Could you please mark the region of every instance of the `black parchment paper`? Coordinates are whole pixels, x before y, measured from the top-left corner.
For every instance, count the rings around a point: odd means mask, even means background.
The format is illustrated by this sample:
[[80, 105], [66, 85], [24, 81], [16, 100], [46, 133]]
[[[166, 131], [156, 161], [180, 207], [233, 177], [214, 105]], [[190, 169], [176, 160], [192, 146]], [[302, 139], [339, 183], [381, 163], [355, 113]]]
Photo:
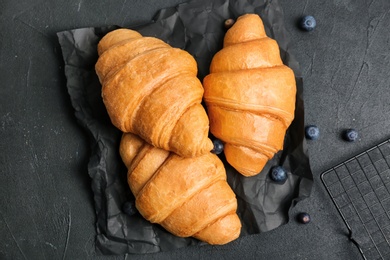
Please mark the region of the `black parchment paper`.
[[[184, 49], [191, 53], [198, 62], [199, 72], [198, 76], [201, 80], [208, 72], [209, 65], [214, 54], [221, 49], [225, 32], [223, 24], [226, 19], [235, 18], [245, 13], [256, 13], [262, 18], [268, 35], [278, 41], [283, 61], [295, 71], [298, 91], [295, 118], [286, 135], [284, 149], [268, 162], [261, 174], [254, 177], [243, 177], [227, 164], [225, 158], [221, 155], [227, 171], [228, 181], [238, 198], [238, 212], [243, 224], [241, 236], [269, 231], [288, 222], [288, 210], [298, 201], [310, 195], [312, 178], [304, 135], [304, 119], [303, 92], [298, 63], [289, 52], [288, 34], [285, 30], [282, 11], [277, 0], [197, 0], [159, 11], [151, 23], [136, 27], [128, 26], [146, 36], [158, 37], [173, 46]], [[93, 67], [98, 59], [96, 47], [98, 42], [105, 34], [119, 26], [108, 26], [100, 28], [81, 28], [57, 33], [63, 54], [68, 91], [78, 122], [90, 133], [91, 155], [88, 167], [88, 173], [91, 178], [95, 204], [97, 236], [96, 243], [98, 249], [104, 254], [147, 253], [165, 251], [201, 243], [195, 239], [175, 237], [159, 226], [150, 224], [138, 214], [130, 217], [121, 212], [123, 202], [134, 199], [126, 183], [126, 169], [122, 162], [118, 151], [121, 132], [111, 124], [101, 98], [101, 87]], [[284, 165], [289, 171], [289, 177], [286, 183], [279, 185], [271, 182], [267, 174], [271, 166]]]

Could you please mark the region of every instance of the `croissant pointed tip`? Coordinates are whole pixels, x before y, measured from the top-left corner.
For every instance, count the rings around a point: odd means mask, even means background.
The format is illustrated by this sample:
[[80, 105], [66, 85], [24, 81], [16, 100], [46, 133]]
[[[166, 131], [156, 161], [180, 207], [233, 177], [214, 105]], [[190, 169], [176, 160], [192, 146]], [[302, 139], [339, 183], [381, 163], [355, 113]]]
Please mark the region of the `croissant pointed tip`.
[[227, 144], [225, 147], [225, 155], [228, 162], [231, 165], [240, 173], [244, 176], [249, 177], [254, 176], [260, 173], [269, 159], [269, 157], [263, 154], [246, 147]]
[[[241, 233], [241, 229], [242, 225], [240, 220], [235, 212], [232, 213], [218, 220], [206, 228], [194, 235], [194, 237], [200, 240], [205, 241], [213, 245], [223, 245], [229, 243], [233, 241], [239, 237]], [[218, 234], [218, 236], [215, 235]]]
[[235, 44], [240, 42], [244, 42], [262, 38], [266, 37], [266, 34], [263, 23], [260, 17], [256, 14], [244, 14], [237, 19], [227, 32], [224, 39], [224, 47]]
[[122, 28], [123, 29], [118, 29], [110, 32], [106, 34], [98, 44], [98, 55], [101, 55], [107, 50], [116, 44], [120, 43], [122, 41], [132, 38], [137, 38], [142, 37], [142, 35], [136, 31]]
[[206, 112], [201, 104], [195, 104], [187, 110], [181, 117], [174, 128], [172, 133], [170, 142], [168, 146], [172, 147], [172, 151], [184, 157], [193, 157], [205, 154], [209, 152], [213, 149], [213, 145], [212, 141], [208, 137], [209, 127], [209, 123], [208, 118], [206, 121], [207, 116]]

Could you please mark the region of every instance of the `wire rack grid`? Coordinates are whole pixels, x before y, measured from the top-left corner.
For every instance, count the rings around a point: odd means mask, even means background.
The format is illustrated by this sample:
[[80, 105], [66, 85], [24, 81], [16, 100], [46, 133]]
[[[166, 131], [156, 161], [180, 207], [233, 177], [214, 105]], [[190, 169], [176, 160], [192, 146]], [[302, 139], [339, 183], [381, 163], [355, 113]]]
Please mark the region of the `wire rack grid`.
[[370, 260], [375, 259], [390, 260], [390, 139], [389, 139], [338, 165], [321, 174], [321, 179], [338, 211], [345, 223], [350, 233], [350, 238], [358, 247], [364, 259]]

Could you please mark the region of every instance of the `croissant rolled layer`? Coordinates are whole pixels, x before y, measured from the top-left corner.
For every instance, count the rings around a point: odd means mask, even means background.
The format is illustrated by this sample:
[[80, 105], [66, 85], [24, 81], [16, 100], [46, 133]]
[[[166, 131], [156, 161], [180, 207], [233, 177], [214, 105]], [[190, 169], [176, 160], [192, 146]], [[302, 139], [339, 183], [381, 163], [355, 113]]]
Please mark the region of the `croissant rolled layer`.
[[212, 141], [208, 139], [209, 121], [206, 112], [201, 104], [204, 91], [201, 83], [197, 77], [197, 65], [193, 57], [187, 52], [177, 48], [173, 48], [159, 39], [151, 37], [143, 37], [137, 32], [126, 29], [118, 29], [107, 34], [98, 44], [98, 50], [99, 58], [95, 66], [96, 71], [102, 86], [102, 97], [112, 123], [121, 131], [137, 134], [149, 143], [157, 147], [174, 152], [185, 157], [199, 156], [208, 152], [213, 148]]
[[279, 150], [283, 149], [284, 137], [287, 129], [294, 118], [296, 91], [296, 85], [294, 73], [291, 69], [283, 64], [277, 42], [266, 35], [263, 24], [259, 16], [254, 14], [247, 14], [238, 18], [236, 22], [227, 32], [224, 39], [224, 48], [214, 55], [210, 67], [210, 74], [204, 78], [203, 83], [205, 91], [204, 96], [210, 121], [210, 130], [212, 134], [225, 142], [224, 152], [227, 160], [236, 170], [246, 176], [252, 176], [258, 174], [264, 166]]
[[157, 223], [176, 236], [185, 237], [192, 236], [211, 244], [225, 244], [235, 239], [240, 235], [241, 223], [236, 213], [237, 207], [237, 201], [234, 193], [226, 181], [226, 174], [223, 164], [216, 155], [210, 153], [194, 158], [184, 158], [170, 152], [151, 146], [134, 134], [128, 133], [122, 136], [120, 151], [121, 156], [128, 169], [128, 182], [131, 189], [136, 198], [136, 206], [143, 217], [153, 223]]

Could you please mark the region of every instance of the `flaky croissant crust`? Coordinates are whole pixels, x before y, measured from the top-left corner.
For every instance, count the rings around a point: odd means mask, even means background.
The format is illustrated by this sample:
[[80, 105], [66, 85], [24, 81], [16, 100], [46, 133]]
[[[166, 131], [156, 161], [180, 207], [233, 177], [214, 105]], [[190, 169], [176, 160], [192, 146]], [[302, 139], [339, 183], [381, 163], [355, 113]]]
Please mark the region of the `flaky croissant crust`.
[[237, 238], [240, 234], [241, 224], [236, 212], [237, 208], [237, 203], [235, 195], [226, 181], [226, 174], [223, 164], [216, 155], [210, 153], [194, 158], [184, 158], [164, 150], [151, 146], [135, 135], [131, 134], [124, 134], [121, 141], [120, 152], [122, 158], [128, 169], [128, 183], [136, 199], [136, 206], [143, 217], [153, 223], [157, 223], [176, 236], [185, 237], [192, 236], [211, 244], [225, 244]]
[[294, 117], [296, 89], [295, 77], [293, 71], [282, 63], [278, 43], [266, 35], [262, 21], [258, 15], [252, 14], [247, 14], [239, 17], [233, 27], [228, 30], [225, 36], [223, 49], [214, 56], [210, 68], [210, 74], [206, 76], [203, 82], [205, 90], [204, 96], [210, 121], [210, 130], [214, 135], [225, 142], [225, 154], [228, 162], [238, 171], [246, 176], [252, 176], [258, 174], [267, 162], [277, 152], [283, 148], [285, 134]]
[[109, 115], [113, 124], [122, 131], [137, 134], [152, 145], [174, 152], [185, 157], [199, 156], [210, 151], [213, 146], [211, 141], [208, 137], [209, 127], [209, 122], [206, 112], [201, 104], [204, 90], [197, 76], [197, 65], [193, 57], [185, 51], [177, 48], [173, 48], [159, 39], [152, 37], [143, 37], [138, 32], [127, 29], [117, 29], [104, 36], [98, 45], [99, 58], [95, 67], [97, 74], [102, 85], [102, 96]]

